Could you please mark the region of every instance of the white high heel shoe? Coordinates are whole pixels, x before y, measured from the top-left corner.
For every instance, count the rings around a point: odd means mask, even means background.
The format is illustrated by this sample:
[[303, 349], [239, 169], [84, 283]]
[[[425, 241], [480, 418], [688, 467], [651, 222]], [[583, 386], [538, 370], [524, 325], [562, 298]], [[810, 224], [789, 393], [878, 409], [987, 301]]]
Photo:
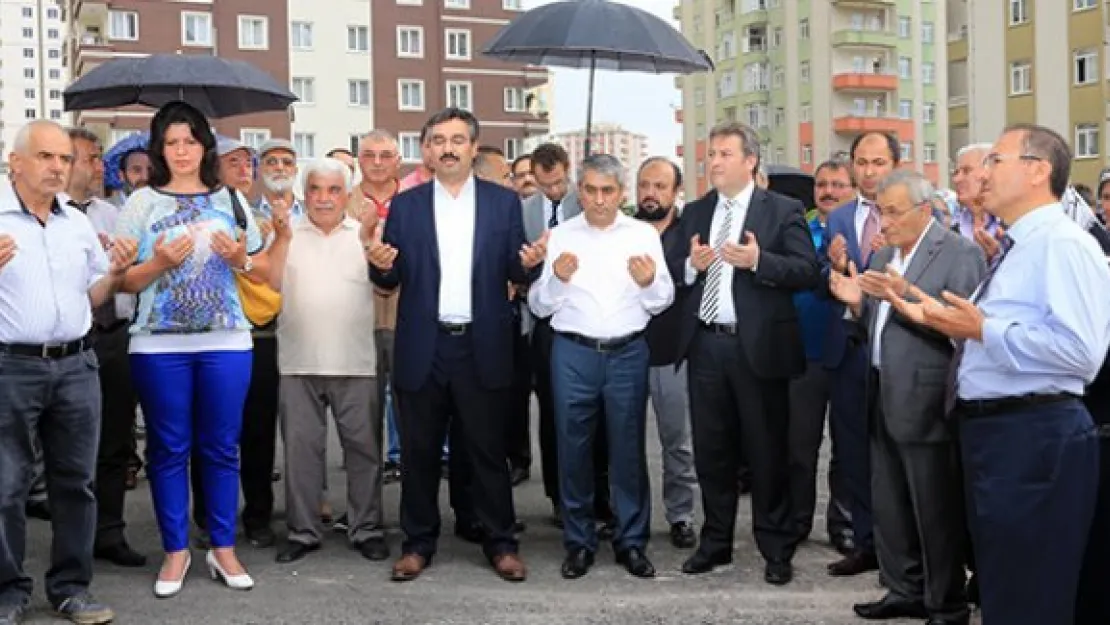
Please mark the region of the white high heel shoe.
[[253, 589], [254, 583], [249, 574], [244, 573], [239, 575], [229, 575], [219, 564], [215, 557], [214, 551], [207, 551], [206, 562], [211, 578], [216, 581], [220, 581], [229, 588], [235, 590], [247, 591]]
[[186, 563], [180, 579], [171, 581], [165, 581], [160, 579], [156, 580], [153, 591], [156, 598], [163, 599], [171, 598], [176, 595], [182, 590], [184, 582], [189, 572], [191, 565], [191, 552], [187, 556]]

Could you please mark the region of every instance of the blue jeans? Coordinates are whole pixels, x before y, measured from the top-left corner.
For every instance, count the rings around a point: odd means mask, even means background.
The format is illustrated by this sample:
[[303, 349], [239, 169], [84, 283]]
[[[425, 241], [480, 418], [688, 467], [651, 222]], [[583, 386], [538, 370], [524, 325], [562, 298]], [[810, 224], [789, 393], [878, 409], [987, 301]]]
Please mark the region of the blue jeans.
[[188, 547], [189, 478], [187, 469], [193, 445], [198, 447], [201, 466], [202, 488], [208, 513], [207, 525], [213, 548], [234, 547], [239, 489], [239, 461], [238, 448], [242, 426], [243, 410], [251, 376], [252, 352], [247, 350], [186, 353], [132, 354], [132, 372], [147, 428], [147, 468], [155, 511], [166, 553], [180, 552]]
[[646, 458], [646, 406], [648, 393], [649, 355], [646, 341], [641, 337], [616, 350], [604, 352], [587, 347], [557, 334], [553, 341], [551, 363], [560, 490], [564, 519], [564, 545], [568, 552], [583, 548], [596, 553], [598, 543], [594, 510], [595, 486], [593, 452], [599, 413], [604, 408], [604, 426], [608, 440], [612, 506], [618, 525], [612, 542], [617, 553], [632, 547], [644, 548], [649, 538], [651, 500]]

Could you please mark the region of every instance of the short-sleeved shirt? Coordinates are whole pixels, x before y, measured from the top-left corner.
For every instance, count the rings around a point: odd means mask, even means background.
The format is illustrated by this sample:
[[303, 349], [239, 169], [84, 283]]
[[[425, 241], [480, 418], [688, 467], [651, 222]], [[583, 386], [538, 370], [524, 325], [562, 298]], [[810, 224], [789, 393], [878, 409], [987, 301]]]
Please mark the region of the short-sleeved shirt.
[[[131, 329], [131, 351], [138, 353], [188, 352], [251, 349], [250, 324], [242, 309], [234, 271], [211, 247], [212, 235], [221, 231], [234, 237], [238, 228], [229, 190], [223, 188], [202, 194], [176, 194], [145, 187], [132, 194], [117, 221], [116, 236], [132, 237], [139, 242], [138, 263], [146, 262], [154, 256], [155, 243], [162, 235], [167, 243], [183, 236], [193, 236], [195, 250], [182, 264], [160, 275], [140, 293], [137, 313]], [[260, 232], [250, 210], [245, 210], [247, 247], [249, 255], [261, 251], [263, 244]], [[246, 200], [240, 196], [241, 205], [248, 206]]]

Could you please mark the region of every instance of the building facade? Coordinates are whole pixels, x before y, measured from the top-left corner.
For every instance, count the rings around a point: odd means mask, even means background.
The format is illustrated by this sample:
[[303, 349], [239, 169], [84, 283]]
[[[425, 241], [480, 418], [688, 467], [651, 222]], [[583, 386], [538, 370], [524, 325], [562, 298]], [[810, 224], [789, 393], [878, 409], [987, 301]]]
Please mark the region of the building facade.
[[[281, 83], [290, 84], [290, 57], [288, 4], [282, 1], [227, 0], [68, 0], [71, 19], [69, 44], [65, 55], [73, 77], [78, 78], [101, 63], [114, 58], [140, 57], [155, 53], [218, 55], [223, 58], [247, 61], [267, 72]], [[78, 112], [73, 121], [100, 134], [108, 145], [135, 131], [148, 129], [154, 110], [144, 106], [130, 106], [117, 109]], [[290, 137], [290, 113], [282, 111], [244, 115], [213, 121], [216, 131], [256, 146], [271, 137]]]
[[0, 170], [6, 170], [7, 155], [11, 152], [15, 135], [26, 122], [38, 119], [47, 119], [67, 124], [70, 116], [63, 112], [62, 92], [70, 80], [63, 56], [67, 35], [64, 1], [56, 0], [3, 0], [0, 4]]
[[472, 110], [481, 122], [481, 143], [502, 148], [510, 160], [523, 153], [528, 137], [549, 133], [550, 113], [539, 101], [551, 97], [542, 88], [548, 81], [548, 72], [543, 68], [512, 65], [483, 56], [480, 51], [498, 31], [520, 13], [523, 3], [519, 0], [375, 0], [372, 20], [371, 55], [373, 83], [370, 95], [373, 104], [375, 126], [397, 133], [404, 162], [411, 167], [420, 161], [419, 131], [430, 115], [449, 105]]
[[[590, 152], [594, 154], [603, 153], [618, 157], [625, 169], [624, 187], [630, 198], [635, 198], [635, 176], [640, 166], [650, 155], [648, 138], [644, 135], [626, 130], [616, 123], [594, 123], [590, 133]], [[578, 166], [586, 156], [586, 134], [584, 130], [563, 132], [532, 138], [525, 146], [529, 152], [542, 142], [552, 142], [562, 146], [567, 152], [571, 166], [570, 176], [576, 180]]]
[[705, 166], [707, 132], [715, 123], [734, 119], [752, 125], [761, 135], [763, 161], [812, 171], [824, 159], [845, 151], [860, 132], [877, 130], [894, 133], [901, 143], [902, 161], [939, 183], [947, 180], [948, 144], [947, 88], [944, 33], [947, 5], [939, 0], [681, 0], [673, 13], [693, 46], [710, 51], [717, 67], [713, 73], [677, 77], [676, 84], [682, 91], [683, 108], [676, 113], [683, 124], [683, 142], [679, 149], [687, 174], [687, 195], [704, 193], [708, 188]]
[[1110, 13], [1105, 0], [948, 0], [949, 128], [951, 150], [972, 142], [993, 141], [1007, 124], [1023, 122], [1048, 126], [1069, 140], [1075, 153], [1072, 171], [1072, 180], [1094, 186], [1101, 170], [1107, 163], [1107, 103], [1110, 99], [1104, 38]]

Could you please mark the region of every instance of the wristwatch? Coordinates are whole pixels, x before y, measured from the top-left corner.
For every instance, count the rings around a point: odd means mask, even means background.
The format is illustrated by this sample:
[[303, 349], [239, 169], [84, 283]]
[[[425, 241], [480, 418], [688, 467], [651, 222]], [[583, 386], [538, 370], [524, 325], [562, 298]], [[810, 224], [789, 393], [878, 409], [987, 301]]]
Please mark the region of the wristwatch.
[[243, 273], [248, 273], [252, 271], [253, 267], [253, 262], [250, 256], [248, 256], [244, 265], [240, 268], [235, 269], [236, 272]]

